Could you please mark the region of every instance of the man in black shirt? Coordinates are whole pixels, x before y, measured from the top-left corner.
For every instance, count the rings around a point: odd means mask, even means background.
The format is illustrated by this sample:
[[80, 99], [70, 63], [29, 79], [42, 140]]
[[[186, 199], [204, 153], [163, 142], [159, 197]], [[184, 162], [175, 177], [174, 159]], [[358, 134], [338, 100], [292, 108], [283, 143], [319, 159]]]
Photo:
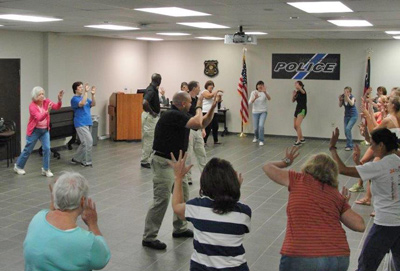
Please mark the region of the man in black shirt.
[[[211, 121], [213, 117], [215, 108], [221, 97], [216, 94], [213, 104], [209, 113], [204, 116], [202, 114], [202, 103], [204, 97], [200, 96], [196, 104], [194, 117], [188, 114], [192, 100], [189, 94], [185, 92], [179, 92], [174, 95], [172, 108], [164, 113], [162, 115], [156, 126], [153, 148], [154, 154], [152, 161], [152, 166], [154, 175], [153, 180], [153, 202], [146, 216], [145, 227], [143, 238], [142, 245], [154, 249], [162, 250], [166, 248], [166, 244], [157, 239], [158, 232], [163, 220], [166, 211], [168, 207], [174, 181], [174, 173], [168, 162], [171, 158], [171, 152], [178, 158], [180, 149], [185, 153], [188, 147], [190, 129], [200, 129], [207, 126]], [[174, 214], [173, 225], [174, 229], [173, 234], [173, 238], [186, 237], [193, 237], [193, 232], [187, 228], [187, 222], [181, 220]], [[184, 200], [187, 201], [189, 196], [188, 184], [183, 183], [184, 196]]]
[[145, 168], [150, 168], [150, 158], [152, 151], [152, 146], [154, 138], [154, 132], [156, 124], [159, 119], [160, 107], [159, 94], [158, 90], [161, 83], [161, 75], [157, 73], [154, 73], [151, 78], [152, 82], [147, 88], [143, 98], [142, 126], [142, 147], [141, 166]]

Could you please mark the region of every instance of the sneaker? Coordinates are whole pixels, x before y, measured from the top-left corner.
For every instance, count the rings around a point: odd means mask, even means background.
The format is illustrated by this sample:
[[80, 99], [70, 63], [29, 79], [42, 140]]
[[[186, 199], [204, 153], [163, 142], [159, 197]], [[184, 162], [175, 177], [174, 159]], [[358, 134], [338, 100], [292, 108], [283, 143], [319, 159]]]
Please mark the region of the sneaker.
[[302, 142], [301, 144], [301, 141], [297, 141], [292, 145], [295, 146], [301, 146]]
[[151, 168], [151, 167], [150, 163], [141, 163], [141, 167], [146, 168]]
[[173, 238], [193, 238], [194, 235], [192, 230], [188, 229], [183, 232], [177, 233], [174, 232], [173, 235], [172, 233]]
[[78, 165], [76, 164], [80, 164], [82, 163], [78, 161], [73, 158], [71, 160], [71, 164]]
[[306, 140], [304, 138], [299, 141], [302, 143], [302, 144], [306, 142]]
[[259, 146], [263, 146], [264, 144], [264, 143], [260, 141], [259, 144]]
[[347, 148], [346, 146], [345, 151], [352, 151], [352, 148], [348, 147]]
[[19, 175], [25, 175], [26, 174], [25, 170], [24, 170], [20, 168], [15, 164], [14, 165], [14, 171]]
[[253, 141], [251, 142], [255, 143], [259, 140], [258, 139], [254, 137]]
[[355, 192], [364, 192], [364, 187], [359, 185], [360, 184], [356, 183], [350, 188], [349, 187], [349, 191], [354, 193]]
[[91, 164], [87, 164], [81, 163], [81, 166], [84, 167], [93, 167], [93, 165]]
[[46, 170], [45, 171], [43, 167], [41, 170], [41, 174], [47, 177], [52, 177], [55, 175], [49, 170], [51, 169]]
[[149, 241], [142, 240], [142, 246], [152, 248], [150, 249], [161, 250], [165, 250], [167, 246], [167, 245], [159, 240]]

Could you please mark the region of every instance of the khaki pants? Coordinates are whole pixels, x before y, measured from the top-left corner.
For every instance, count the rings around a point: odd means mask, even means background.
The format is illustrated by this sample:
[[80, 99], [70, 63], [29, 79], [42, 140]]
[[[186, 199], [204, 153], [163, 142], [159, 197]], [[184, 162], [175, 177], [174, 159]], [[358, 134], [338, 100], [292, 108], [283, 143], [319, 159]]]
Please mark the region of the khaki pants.
[[154, 117], [149, 114], [149, 113], [144, 111], [143, 113], [142, 111], [142, 149], [141, 164], [145, 164], [150, 162], [150, 157], [152, 153], [153, 144], [154, 138], [155, 127], [159, 119], [159, 117], [154, 118]]
[[[186, 162], [187, 165], [193, 164], [191, 158], [195, 155], [200, 173], [201, 174], [207, 162], [207, 157], [204, 145], [204, 140], [202, 136], [202, 131], [203, 130], [199, 129], [197, 131], [193, 130], [190, 130], [189, 142], [188, 149], [188, 156]], [[191, 169], [186, 175], [186, 177], [185, 177], [187, 181], [192, 181], [191, 173]]]
[[[151, 163], [154, 177], [153, 178], [153, 202], [148, 211], [145, 222], [145, 227], [143, 236], [143, 240], [148, 241], [152, 241], [156, 240], [160, 228], [167, 209], [170, 203], [170, 198], [174, 182], [174, 173], [172, 168], [168, 163], [168, 159], [154, 155], [151, 160]], [[173, 222], [173, 232], [178, 233], [186, 231], [188, 222], [180, 220], [174, 213]], [[183, 181], [183, 188], [184, 202], [188, 201], [189, 193], [188, 184]]]

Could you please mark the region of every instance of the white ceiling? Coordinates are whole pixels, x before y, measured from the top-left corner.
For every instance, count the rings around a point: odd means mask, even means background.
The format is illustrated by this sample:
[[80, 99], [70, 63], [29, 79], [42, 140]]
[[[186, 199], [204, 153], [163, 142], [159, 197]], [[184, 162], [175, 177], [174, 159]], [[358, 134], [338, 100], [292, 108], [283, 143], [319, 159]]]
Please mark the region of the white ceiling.
[[[342, 2], [354, 11], [353, 13], [308, 14], [289, 5], [283, 0], [158, 0], [25, 0], [0, 0], [0, 15], [8, 13], [62, 18], [64, 21], [44, 23], [32, 23], [0, 20], [4, 30], [52, 32], [70, 35], [85, 35], [132, 39], [139, 37], [155, 37], [167, 40], [190, 40], [200, 36], [211, 36], [222, 37], [226, 34], [232, 34], [238, 31], [239, 25], [243, 25], [244, 31], [261, 31], [270, 33], [265, 36], [258, 36], [259, 39], [283, 38], [326, 39], [393, 39], [390, 35], [384, 34], [385, 30], [400, 30], [400, 0], [343, 0]], [[212, 14], [212, 16], [202, 17], [178, 18], [152, 14], [133, 10], [134, 8], [157, 7], [169, 7], [174, 6]], [[372, 23], [374, 27], [352, 28], [338, 27], [327, 22], [328, 19], [341, 19], [363, 19]], [[105, 23], [104, 22], [121, 25], [139, 27], [141, 30], [125, 31], [107, 31], [84, 28], [84, 25]], [[205, 30], [193, 28], [176, 24], [178, 22], [197, 22], [204, 21], [230, 26], [230, 29], [214, 30]], [[156, 33], [168, 31], [190, 33], [190, 36], [180, 37], [169, 37], [156, 35]], [[295, 21], [290, 17], [299, 17]]]

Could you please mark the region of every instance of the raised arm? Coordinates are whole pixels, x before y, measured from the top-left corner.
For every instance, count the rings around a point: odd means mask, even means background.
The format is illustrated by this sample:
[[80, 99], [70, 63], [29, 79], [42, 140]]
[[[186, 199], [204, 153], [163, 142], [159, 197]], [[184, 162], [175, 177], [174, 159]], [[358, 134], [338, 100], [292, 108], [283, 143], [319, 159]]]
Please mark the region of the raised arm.
[[96, 105], [96, 100], [95, 96], [96, 92], [96, 87], [94, 86], [92, 86], [91, 90], [92, 100], [91, 107], [97, 106]]
[[298, 157], [299, 153], [297, 147], [286, 148], [286, 154], [284, 159], [280, 161], [275, 161], [266, 163], [263, 167], [263, 170], [268, 177], [273, 181], [281, 185], [288, 187], [289, 185], [289, 171], [285, 169], [283, 169], [290, 165], [293, 163], [294, 159]]
[[201, 129], [202, 127], [203, 117], [202, 108], [203, 98], [202, 93], [197, 100], [196, 109], [196, 115], [189, 119], [189, 120], [186, 125], [186, 128], [193, 129]]
[[214, 116], [215, 109], [218, 103], [222, 102], [222, 98], [220, 94], [219, 96], [218, 94], [214, 96], [214, 98], [213, 103], [210, 109], [207, 113], [207, 114], [203, 116], [202, 124], [202, 128], [204, 128], [208, 126], [211, 122]]
[[171, 152], [171, 161], [167, 161], [174, 170], [175, 179], [172, 198], [172, 207], [174, 212], [181, 220], [185, 220], [185, 214], [186, 204], [184, 201], [182, 183], [184, 177], [193, 165], [185, 166], [186, 161], [188, 152], [187, 151], [183, 157], [182, 150], [180, 150], [178, 160], [178, 162], [174, 156]]
[[82, 100], [81, 100], [78, 105], [79, 107], [83, 107], [86, 104], [88, 96], [89, 86], [86, 82], [84, 89], [85, 87], [84, 92], [82, 96]]

